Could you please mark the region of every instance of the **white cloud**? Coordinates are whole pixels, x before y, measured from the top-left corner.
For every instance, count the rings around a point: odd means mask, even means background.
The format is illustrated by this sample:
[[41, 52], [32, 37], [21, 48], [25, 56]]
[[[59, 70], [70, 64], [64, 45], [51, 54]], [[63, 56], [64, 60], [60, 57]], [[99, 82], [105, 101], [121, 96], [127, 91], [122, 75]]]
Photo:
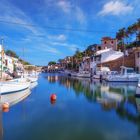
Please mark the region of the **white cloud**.
[[59, 34], [61, 35], [48, 35], [48, 39], [52, 40], [61, 41], [66, 41], [67, 37], [63, 34]]
[[[17, 28], [18, 22], [19, 24], [19, 28], [21, 25], [21, 27], [30, 31], [33, 33], [38, 35], [39, 33], [40, 35], [40, 31], [38, 30], [40, 30], [37, 26], [35, 27], [30, 25], [34, 24], [30, 18], [20, 9], [11, 3], [7, 1], [1, 1], [0, 6], [0, 20], [10, 23], [11, 21], [11, 25], [13, 25]], [[17, 24], [13, 24], [16, 23], [17, 23]]]
[[69, 49], [73, 52], [75, 52], [77, 50], [78, 46], [74, 44], [70, 45]]
[[68, 16], [74, 18], [81, 24], [85, 24], [86, 22], [86, 17], [84, 11], [78, 6], [73, 4], [69, 1], [65, 0], [59, 0], [57, 4], [58, 7]]
[[46, 43], [47, 44], [44, 43], [39, 45], [41, 46], [36, 48], [39, 52], [40, 51], [47, 52], [58, 55], [62, 53], [57, 49], [51, 46], [51, 48], [48, 42], [48, 44]]
[[76, 11], [75, 14], [76, 12], [76, 17], [78, 21], [82, 24], [85, 24], [86, 22], [86, 17], [84, 13], [81, 9], [82, 8], [76, 7]]
[[114, 0], [107, 2], [109, 3], [104, 4], [103, 8], [102, 9], [98, 14], [102, 16], [109, 15], [116, 15], [116, 16], [120, 15], [124, 15], [132, 12], [133, 11], [133, 7], [132, 6], [127, 4], [123, 2], [118, 0], [116, 1], [112, 1]]
[[61, 1], [58, 1], [57, 5], [66, 13], [70, 13], [71, 11], [72, 6], [70, 2], [63, 0], [59, 0]]

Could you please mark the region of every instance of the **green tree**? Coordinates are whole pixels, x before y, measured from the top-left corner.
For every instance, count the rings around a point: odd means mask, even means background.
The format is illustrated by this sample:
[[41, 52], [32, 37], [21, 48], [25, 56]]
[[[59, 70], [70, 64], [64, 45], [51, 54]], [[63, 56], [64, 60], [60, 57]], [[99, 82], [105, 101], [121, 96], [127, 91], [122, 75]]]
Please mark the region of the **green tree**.
[[9, 57], [19, 58], [17, 54], [13, 51], [11, 50], [7, 50], [6, 53], [6, 55], [11, 56]]
[[47, 64], [50, 65], [55, 65], [57, 63], [55, 61], [51, 61]]

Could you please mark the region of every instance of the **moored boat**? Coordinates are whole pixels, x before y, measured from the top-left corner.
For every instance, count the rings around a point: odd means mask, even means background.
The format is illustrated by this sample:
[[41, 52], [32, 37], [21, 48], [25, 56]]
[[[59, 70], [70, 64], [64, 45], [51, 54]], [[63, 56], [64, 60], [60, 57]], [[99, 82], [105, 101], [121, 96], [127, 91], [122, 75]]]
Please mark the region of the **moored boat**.
[[109, 75], [106, 77], [106, 81], [113, 82], [138, 82], [139, 77], [140, 79], [140, 74], [137, 74], [135, 73], [133, 68], [130, 68], [122, 66], [121, 69], [121, 74], [113, 75]]
[[11, 94], [7, 94], [1, 95], [0, 105], [2, 105], [4, 103], [9, 103], [10, 107], [11, 106], [21, 101], [26, 98], [26, 97], [30, 95], [31, 92], [30, 89], [25, 89], [25, 90], [17, 92], [15, 92]]
[[102, 68], [97, 68], [96, 71], [93, 76], [94, 79], [105, 79], [108, 74], [109, 74], [110, 70], [108, 67], [100, 67]]
[[0, 94], [3, 95], [1, 94], [6, 94], [10, 93], [17, 92], [27, 89], [30, 87], [30, 82], [14, 82], [10, 81], [12, 82], [0, 82]]
[[140, 89], [140, 79], [139, 77], [138, 86]]

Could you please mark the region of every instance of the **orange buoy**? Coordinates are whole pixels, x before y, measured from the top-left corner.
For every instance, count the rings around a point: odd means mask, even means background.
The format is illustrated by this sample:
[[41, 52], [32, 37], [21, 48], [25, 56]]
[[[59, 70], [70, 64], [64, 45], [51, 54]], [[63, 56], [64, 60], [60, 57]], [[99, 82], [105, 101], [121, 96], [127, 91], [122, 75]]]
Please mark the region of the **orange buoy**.
[[3, 108], [2, 111], [5, 112], [9, 112], [9, 108]]
[[56, 100], [50, 100], [50, 102], [53, 106], [56, 102]]
[[8, 104], [10, 103], [6, 102], [2, 104], [2, 109], [4, 112], [8, 112], [9, 110], [10, 105]]
[[56, 94], [52, 94], [50, 97], [51, 102], [52, 101], [55, 101], [57, 98]]

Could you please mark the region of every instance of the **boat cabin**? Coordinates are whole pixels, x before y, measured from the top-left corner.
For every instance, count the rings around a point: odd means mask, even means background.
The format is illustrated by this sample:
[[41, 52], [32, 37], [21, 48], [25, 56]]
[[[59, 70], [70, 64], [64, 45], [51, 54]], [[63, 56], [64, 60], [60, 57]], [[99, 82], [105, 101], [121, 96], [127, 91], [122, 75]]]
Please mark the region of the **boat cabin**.
[[121, 66], [121, 74], [124, 75], [131, 74], [135, 73], [134, 68], [127, 67], [123, 66]]

